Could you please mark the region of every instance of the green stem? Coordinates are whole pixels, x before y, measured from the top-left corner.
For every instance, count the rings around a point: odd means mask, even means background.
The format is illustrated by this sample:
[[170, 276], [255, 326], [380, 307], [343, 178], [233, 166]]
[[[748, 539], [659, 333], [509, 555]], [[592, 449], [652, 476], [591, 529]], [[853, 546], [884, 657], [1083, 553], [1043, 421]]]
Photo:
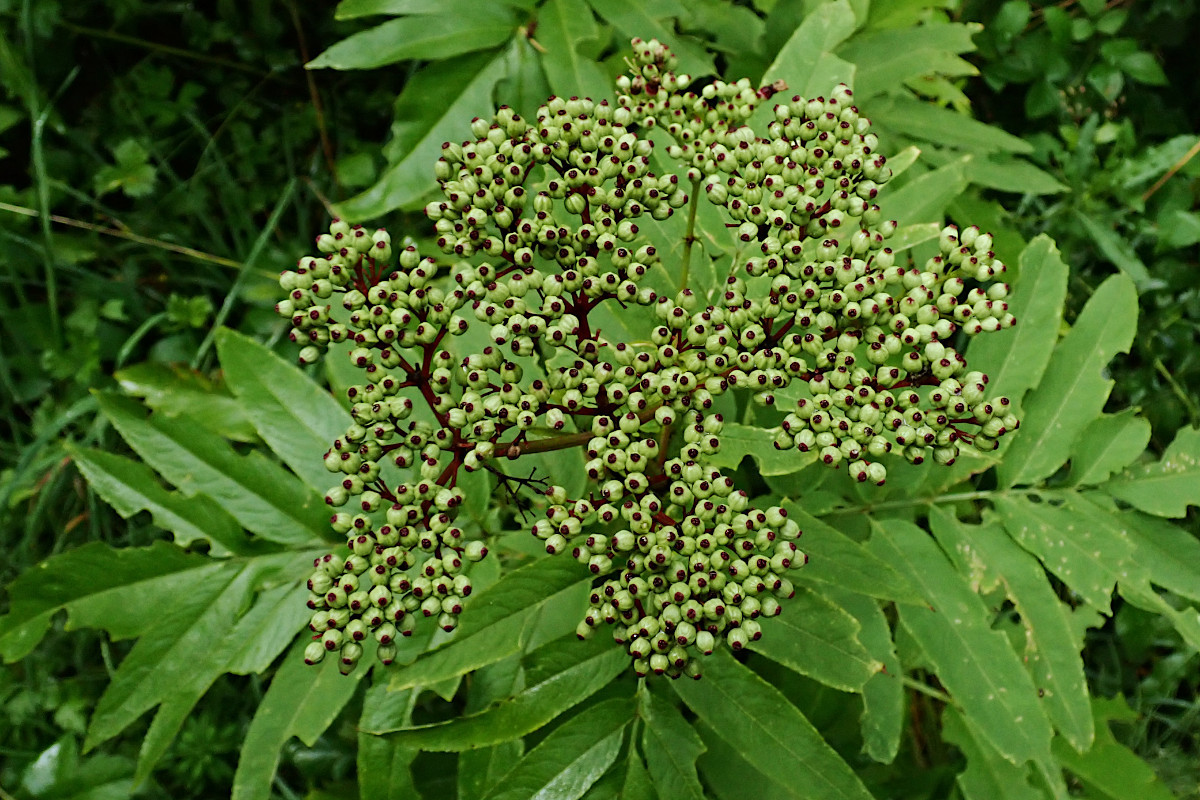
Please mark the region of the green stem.
[[697, 179], [692, 182], [692, 191], [689, 204], [688, 220], [684, 240], [684, 246], [681, 258], [682, 263], [680, 281], [680, 292], [688, 287], [692, 248], [695, 241], [695, 227], [700, 191], [700, 181]]
[[281, 77], [272, 72], [265, 73], [260, 69], [250, 65], [227, 59], [196, 52], [111, 31], [83, 26], [61, 20], [58, 25], [72, 32], [147, 49], [153, 52], [180, 57], [244, 72], [254, 75], [276, 78]]
[[1195, 426], [1200, 423], [1200, 411], [1195, 402], [1173, 376], [1159, 357], [1155, 357], [1153, 362], [1156, 369], [1170, 385], [1173, 391], [1187, 409], [1191, 425]]
[[939, 701], [949, 706], [957, 707], [957, 704], [953, 698], [941, 691], [933, 688], [904, 674], [899, 676], [901, 683], [905, 686]]

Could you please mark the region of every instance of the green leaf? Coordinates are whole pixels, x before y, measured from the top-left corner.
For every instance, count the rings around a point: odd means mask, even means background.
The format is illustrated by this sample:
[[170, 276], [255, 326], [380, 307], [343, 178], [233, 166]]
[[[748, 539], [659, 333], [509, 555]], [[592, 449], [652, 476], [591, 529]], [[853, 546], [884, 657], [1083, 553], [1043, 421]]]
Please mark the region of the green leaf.
[[410, 666], [398, 670], [391, 678], [390, 687], [395, 690], [430, 684], [466, 673], [524, 650], [534, 622], [544, 604], [564, 601], [563, 593], [584, 591], [590, 584], [590, 576], [577, 562], [563, 558], [545, 557], [507, 574], [491, 587], [468, 599], [462, 623], [452, 640], [440, 648], [424, 655]]
[[974, 51], [971, 35], [981, 29], [978, 24], [934, 23], [878, 31], [854, 37], [838, 50], [838, 55], [856, 66], [854, 91], [858, 102], [877, 95], [901, 90], [906, 81], [934, 74], [956, 77], [977, 74], [977, 69], [955, 54]]
[[799, 582], [816, 586], [823, 591], [827, 587], [842, 588], [882, 599], [906, 603], [923, 604], [927, 602], [914, 583], [885, 560], [879, 557], [835, 528], [809, 515], [796, 502], [784, 501], [782, 505], [804, 533], [798, 545], [809, 557], [809, 563], [790, 576]]
[[[458, 800], [476, 800], [498, 785], [524, 753], [524, 742], [518, 738], [500, 744], [460, 752], [457, 757], [458, 775]], [[521, 688], [524, 677], [520, 656], [513, 656], [477, 671], [471, 677], [470, 691], [463, 712], [469, 714], [485, 709], [493, 703], [508, 697]], [[367, 738], [387, 741], [386, 737], [375, 737], [360, 733], [360, 740]]]
[[1092, 723], [1087, 684], [1080, 652], [1083, 646], [1082, 635], [1069, 607], [1060, 601], [1037, 560], [1021, 548], [997, 525], [965, 526], [952, 514], [935, 507], [929, 515], [932, 528], [943, 548], [956, 552], [962, 560], [980, 564], [990, 574], [1001, 580], [1020, 617], [1020, 623], [1025, 631], [1025, 658], [1051, 721], [1077, 751], [1084, 751], [1092, 744]]
[[956, 161], [909, 180], [899, 188], [889, 185], [882, 193], [881, 205], [902, 226], [925, 222], [941, 220], [947, 207], [953, 199], [963, 192], [967, 185], [965, 170], [966, 161]]
[[10, 611], [0, 619], [0, 654], [9, 662], [24, 658], [43, 637], [54, 615], [61, 610], [67, 611], [66, 630], [93, 627], [106, 629], [116, 638], [127, 638], [139, 634], [152, 624], [159, 605], [147, 602], [147, 598], [164, 597], [179, 591], [185, 592], [222, 567], [203, 555], [186, 553], [173, 545], [161, 542], [142, 548], [112, 548], [105, 544], [94, 542], [49, 558], [23, 573], [6, 588], [11, 601]]
[[864, 750], [870, 757], [881, 763], [891, 763], [896, 757], [905, 718], [904, 689], [900, 677], [903, 673], [896, 651], [888, 621], [876, 599], [858, 593], [829, 587], [824, 590], [829, 598], [854, 616], [860, 626], [859, 639], [872, 657], [885, 668], [871, 676], [861, 690], [864, 707], [861, 719]]
[[[837, 0], [817, 6], [808, 14], [779, 51], [773, 63], [767, 69], [761, 81], [765, 85], [782, 79], [787, 85], [789, 94], [809, 97], [828, 94], [837, 83], [830, 83], [830, 76], [838, 72], [845, 61], [832, 54], [833, 50], [853, 33], [856, 23], [854, 12], [846, 0]], [[851, 66], [850, 77], [854, 73]]]
[[787, 602], [780, 616], [760, 619], [763, 635], [759, 641], [750, 644], [752, 649], [793, 670], [842, 691], [860, 692], [868, 680], [882, 669], [883, 664], [873, 659], [859, 639], [860, 626], [856, 619], [831, 600], [808, 589], [799, 587], [794, 598]]
[[1133, 797], [1142, 800], [1172, 800], [1176, 797], [1162, 782], [1146, 762], [1115, 739], [1109, 727], [1111, 721], [1133, 722], [1137, 715], [1130, 709], [1122, 698], [1095, 698], [1092, 702], [1095, 721], [1095, 744], [1087, 753], [1080, 755], [1059, 739], [1054, 742], [1054, 755], [1062, 765], [1080, 778], [1097, 796], [1114, 800], [1128, 800]]
[[1041, 381], [1058, 338], [1066, 292], [1069, 270], [1050, 236], [1038, 235], [1021, 253], [1019, 259], [1019, 277], [1010, 304], [1010, 311], [1018, 319], [1015, 327], [973, 338], [968, 351], [968, 362], [972, 368], [989, 374], [989, 390], [1000, 396], [1006, 396], [1019, 405], [1026, 392]]
[[660, 797], [676, 800], [705, 800], [705, 793], [696, 772], [696, 759], [706, 749], [698, 734], [684, 718], [676, 706], [652, 692], [644, 690], [639, 693], [639, 715], [644, 722], [642, 745], [648, 771]]
[[209, 541], [211, 555], [224, 556], [233, 553], [244, 554], [252, 550], [252, 543], [236, 520], [206, 496], [187, 497], [179, 492], [165, 489], [151, 470], [143, 463], [114, 454], [92, 449], [79, 449], [69, 445], [67, 449], [79, 469], [93, 489], [126, 520], [143, 511], [149, 511], [156, 525], [172, 533], [176, 544], [184, 548], [198, 540]]
[[[416, 749], [404, 747], [387, 739], [360, 733], [358, 739], [357, 770], [360, 800], [405, 800], [419, 796], [413, 781], [411, 765], [419, 753]], [[409, 720], [419, 692], [411, 691], [390, 691], [386, 681], [379, 681], [382, 669], [373, 674], [374, 684], [366, 691], [359, 723], [359, 728], [370, 727], [397, 719]]]
[[369, 670], [369, 652], [349, 676], [342, 676], [335, 659], [327, 659], [318, 666], [309, 666], [303, 663], [303, 650], [307, 643], [301, 639], [289, 652], [275, 675], [250, 724], [241, 748], [232, 788], [232, 800], [268, 800], [283, 746], [294, 736], [311, 747], [339, 714], [358, 688], [358, 682]]
[[404, 60], [448, 60], [467, 53], [493, 48], [503, 43], [513, 34], [515, 26], [511, 16], [502, 5], [490, 4], [476, 4], [470, 14], [456, 14], [409, 16], [387, 21], [367, 30], [354, 34], [331, 46], [306, 65], [308, 69], [330, 68], [340, 70], [373, 69]]
[[875, 99], [871, 106], [871, 119], [875, 123], [916, 140], [923, 140], [964, 150], [984, 156], [1000, 151], [1016, 153], [1030, 153], [1033, 148], [1025, 140], [951, 110], [899, 96]]
[[930, 222], [904, 226], [897, 229], [886, 244], [895, 252], [901, 252], [924, 242], [938, 239], [942, 226], [936, 222]]
[[182, 366], [147, 362], [120, 369], [114, 376], [126, 394], [138, 397], [152, 410], [170, 416], [183, 416], [192, 422], [233, 441], [256, 442], [259, 436], [236, 399], [199, 374]]
[[[190, 698], [189, 708], [225, 670], [233, 655], [244, 645], [233, 626], [261, 581], [295, 573], [312, 554], [285, 553], [253, 559], [245, 563], [225, 562], [182, 591], [173, 588], [164, 598], [144, 597], [140, 601], [148, 607], [149, 623], [119, 667], [95, 707], [84, 746], [90, 748], [120, 733], [147, 710], [181, 696]], [[182, 715], [173, 715], [174, 729], [167, 726], [152, 752], [160, 756], [182, 722]]]
[[348, 219], [366, 219], [379, 216], [396, 208], [414, 206], [437, 188], [433, 178], [433, 164], [440, 156], [442, 144], [446, 141], [459, 141], [469, 136], [469, 119], [492, 113], [492, 91], [502, 76], [507, 53], [466, 56], [428, 65], [407, 82], [396, 103], [392, 137], [385, 149], [390, 164], [373, 187], [337, 205], [338, 213]]
[[676, 36], [671, 26], [664, 24], [661, 20], [678, 18], [687, 14], [684, 6], [677, 0], [658, 0], [652, 5], [634, 0], [587, 0], [589, 4], [597, 14], [627, 38], [655, 39], [668, 46], [678, 59], [678, 71], [697, 77], [715, 74], [713, 59], [702, 46], [689, 39]]
[[392, 735], [401, 744], [427, 750], [457, 752], [466, 749], [499, 743], [536, 730], [566, 710], [585, 700], [612, 680], [628, 667], [628, 655], [605, 637], [597, 637], [586, 643], [576, 642], [573, 633], [569, 638], [548, 644], [539, 651], [549, 651], [557, 662], [558, 671], [541, 676], [530, 676], [528, 686], [524, 691], [481, 712], [445, 722], [408, 728], [386, 725], [365, 732], [377, 735]]
[[332, 537], [321, 498], [291, 475], [256, 451], [244, 456], [240, 455], [226, 442], [181, 420], [153, 415], [147, 419], [138, 404], [123, 398], [103, 393], [96, 395], [100, 408], [134, 450], [152, 467], [187, 495], [205, 495], [218, 503], [244, 527], [268, 540], [291, 545], [315, 544], [323, 537]]
[[313, 488], [323, 491], [330, 484], [330, 474], [321, 460], [336, 438], [342, 435], [352, 420], [343, 407], [327, 392], [293, 366], [257, 342], [233, 330], [223, 328], [217, 333], [216, 342], [220, 362], [229, 385], [259, 435], [287, 466]]
[[1130, 560], [1134, 550], [1133, 544], [1123, 532], [1108, 525], [1096, 526], [1085, 523], [1074, 510], [1047, 502], [1032, 502], [1029, 498], [1000, 496], [995, 499], [996, 508], [1007, 531], [1020, 545], [1038, 557], [1047, 568], [1092, 606], [1108, 614], [1112, 591], [1117, 581], [1131, 579]]
[[1134, 282], [1140, 292], [1163, 285], [1161, 281], [1152, 278], [1147, 267], [1137, 255], [1132, 245], [1109, 228], [1101, 225], [1089, 215], [1077, 211], [1075, 217], [1104, 256]]
[[1054, 350], [1042, 381], [1026, 402], [1022, 424], [997, 471], [1000, 485], [1032, 484], [1054, 473], [1067, 457], [1079, 435], [1101, 412], [1114, 382], [1103, 372], [1116, 353], [1129, 351], [1137, 325], [1137, 297], [1132, 283], [1124, 275], [1114, 275], [1106, 280], [1089, 300], [1071, 330]]
[[[454, 15], [480, 11], [479, 4], [474, 0], [341, 0], [335, 11], [334, 18], [338, 20], [352, 19], [375, 15]], [[498, 5], [521, 7], [522, 2], [506, 2]]]
[[790, 783], [784, 783], [771, 779], [746, 761], [738, 749], [719, 735], [701, 719], [694, 723], [707, 750], [698, 759], [698, 767], [704, 782], [716, 800], [745, 800], [747, 787], [754, 787], [755, 796], [783, 800], [810, 800], [810, 795], [799, 793], [809, 788]]
[[620, 794], [620, 800], [653, 800], [657, 797], [646, 767], [634, 748], [630, 748], [626, 765], [625, 778]]
[[1046, 800], [1046, 794], [1029, 783], [1029, 770], [1025, 764], [1015, 765], [1001, 755], [976, 728], [967, 724], [961, 714], [951, 706], [942, 711], [942, 738], [959, 749], [967, 759], [966, 769], [957, 775], [957, 782], [966, 800]]
[[765, 775], [785, 785], [805, 786], [805, 796], [811, 800], [873, 800], [871, 795], [856, 775], [805, 717], [786, 697], [722, 648], [704, 661], [702, 681], [676, 681], [671, 685], [688, 706], [742, 757]]
[[727, 422], [723, 427], [720, 438], [721, 449], [709, 459], [713, 465], [736, 468], [746, 456], [751, 457], [759, 466], [760, 474], [770, 476], [790, 474], [816, 461], [816, 453], [800, 453], [794, 450], [779, 450], [774, 447], [774, 432], [758, 426]]
[[1188, 505], [1200, 505], [1200, 428], [1182, 428], [1158, 462], [1145, 464], [1130, 468], [1104, 485], [1105, 491], [1147, 513], [1159, 516], [1181, 518], [1187, 515]]
[[1103, 415], [1092, 421], [1079, 437], [1071, 457], [1071, 483], [1078, 485], [1098, 484], [1103, 482], [1116, 472], [1132, 464], [1145, 450], [1151, 435], [1151, 425], [1146, 419], [1131, 409], [1112, 415]]
[[899, 611], [901, 625], [911, 635], [967, 717], [977, 723], [989, 742], [1006, 758], [1018, 764], [1028, 760], [1044, 761], [1048, 758], [1051, 729], [1031, 679], [1004, 634], [991, 628], [992, 614], [964, 578], [955, 569], [929, 535], [911, 523], [899, 520], [880, 522], [868, 545], [878, 554], [905, 569], [931, 601], [932, 607], [902, 606]]
[[1200, 602], [1200, 540], [1187, 530], [1175, 524], [1134, 512], [1125, 512], [1120, 515], [1126, 526], [1126, 532], [1136, 549], [1132, 559], [1137, 563], [1143, 565], [1151, 582], [1183, 597]]
[[[306, 605], [308, 594], [307, 586], [290, 575], [280, 575], [284, 582], [260, 592], [253, 605], [238, 621], [229, 638], [235, 643], [240, 643], [226, 665], [225, 670], [234, 674], [246, 675], [264, 672], [310, 621], [311, 614]], [[304, 563], [298, 562], [300, 569], [295, 575], [304, 575]]]
[[519, 761], [496, 788], [486, 795], [486, 800], [530, 800], [534, 798], [560, 798], [564, 800], [577, 800], [612, 766], [620, 750], [625, 728], [633, 720], [634, 704], [631, 698], [613, 698], [593, 705], [560, 725]]
[[1024, 160], [1008, 156], [991, 156], [984, 158], [975, 158], [966, 165], [966, 176], [971, 183], [980, 186], [1020, 194], [1047, 195], [1068, 191], [1068, 187], [1047, 172]]
[[612, 81], [596, 61], [602, 41], [601, 33], [590, 8], [583, 0], [550, 0], [544, 4], [538, 17], [537, 40], [544, 49], [542, 60], [551, 86], [556, 95], [567, 97], [571, 96], [601, 98], [612, 93]]

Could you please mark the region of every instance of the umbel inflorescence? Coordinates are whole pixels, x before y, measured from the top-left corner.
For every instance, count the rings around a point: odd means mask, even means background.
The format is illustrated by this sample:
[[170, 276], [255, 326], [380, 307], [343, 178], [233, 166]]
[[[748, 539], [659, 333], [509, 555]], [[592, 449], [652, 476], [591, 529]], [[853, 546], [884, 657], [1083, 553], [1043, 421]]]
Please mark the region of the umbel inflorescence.
[[[442, 254], [433, 258], [409, 246], [394, 256], [389, 235], [335, 220], [311, 256], [280, 278], [288, 297], [278, 305], [307, 364], [335, 343], [346, 343], [364, 382], [349, 389], [354, 422], [324, 457], [337, 482], [325, 497], [350, 553], [318, 559], [309, 582], [314, 640], [305, 653], [310, 664], [336, 652], [344, 672], [353, 668], [370, 636], [385, 664], [422, 617], [452, 631], [473, 585], [463, 568], [488, 552], [456, 525], [461, 474], [486, 468], [511, 492], [542, 495], [544, 514], [531, 528], [550, 554], [569, 553], [595, 575], [581, 638], [608, 622], [639, 674], [700, 675], [696, 658], [725, 642], [736, 651], [761, 636], [760, 617], [775, 615], [794, 589], [787, 575], [808, 560], [795, 543], [801, 532], [781, 507], [757, 508], [711, 460], [720, 449], [723, 420], [713, 401], [734, 389], [784, 413], [774, 447], [805, 452], [861, 481], [884, 482], [886, 454], [950, 465], [965, 446], [988, 452], [1017, 424], [1006, 398], [986, 398], [987, 376], [971, 371], [952, 344], [956, 330], [972, 335], [1013, 325], [990, 236], [973, 228], [943, 230], [939, 254], [918, 267], [897, 259], [886, 243], [896, 227], [873, 201], [891, 174], [873, 133], [844, 85], [823, 97], [779, 101], [763, 136], [747, 125], [756, 107], [785, 88], [713, 81], [695, 86], [662, 44], [635, 39], [631, 76], [619, 79], [617, 102], [551, 98], [530, 121], [503, 106], [491, 120], [474, 119], [472, 141], [445, 144], [434, 171], [445, 198], [426, 206]], [[724, 217], [734, 251], [725, 281], [706, 296], [687, 288], [697, 205], [712, 203]], [[575, 498], [548, 476], [519, 477], [523, 454], [582, 447], [590, 488]], [[599, 308], [652, 321], [645, 341], [614, 341], [595, 322]], [[661, 254], [646, 234], [681, 208], [689, 221], [678, 250]], [[473, 349], [456, 346], [455, 337], [483, 330], [488, 342]]]

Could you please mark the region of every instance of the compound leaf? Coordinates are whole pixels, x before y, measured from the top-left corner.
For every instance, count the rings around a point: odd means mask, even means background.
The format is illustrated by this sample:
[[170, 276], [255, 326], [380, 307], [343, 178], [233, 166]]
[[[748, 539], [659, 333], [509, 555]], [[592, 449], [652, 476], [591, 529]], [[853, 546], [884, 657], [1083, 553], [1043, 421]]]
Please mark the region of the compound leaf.
[[967, 759], [966, 769], [957, 775], [957, 782], [966, 800], [1046, 800], [1046, 794], [1030, 784], [1027, 765], [1014, 765], [1005, 758], [976, 730], [969, 726], [958, 711], [951, 706], [942, 711], [942, 736], [945, 741], [956, 746]]
[[1185, 517], [1189, 505], [1200, 505], [1200, 428], [1182, 428], [1159, 461], [1130, 468], [1104, 485], [1105, 491], [1147, 513], [1164, 517]]
[[642, 745], [648, 771], [661, 797], [683, 800], [705, 800], [705, 794], [696, 772], [696, 760], [706, 749], [697, 732], [684, 718], [676, 706], [650, 691], [642, 691], [639, 695], [639, 715], [644, 722]]

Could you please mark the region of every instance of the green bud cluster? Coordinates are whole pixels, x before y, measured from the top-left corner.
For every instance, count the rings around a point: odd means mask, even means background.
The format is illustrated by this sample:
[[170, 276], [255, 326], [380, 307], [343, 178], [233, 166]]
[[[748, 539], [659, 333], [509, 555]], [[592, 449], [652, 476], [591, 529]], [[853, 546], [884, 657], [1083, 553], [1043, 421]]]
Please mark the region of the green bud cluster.
[[[885, 482], [884, 454], [950, 465], [966, 446], [986, 452], [1019, 423], [1005, 398], [986, 397], [987, 376], [969, 370], [952, 337], [1000, 330], [1014, 324], [991, 237], [975, 228], [942, 230], [938, 254], [919, 267], [898, 260], [886, 243], [896, 229], [873, 201], [891, 175], [874, 134], [843, 85], [824, 98], [792, 97], [776, 105], [764, 138], [746, 124], [758, 106], [787, 87], [711, 81], [696, 89], [664, 45], [635, 39], [632, 75], [619, 79], [617, 102], [551, 98], [530, 121], [503, 106], [490, 120], [474, 119], [471, 141], [445, 144], [434, 171], [444, 198], [426, 206], [443, 257], [425, 257], [412, 245], [393, 255], [390, 237], [336, 220], [316, 241], [320, 253], [280, 276], [287, 298], [278, 305], [307, 364], [338, 342], [367, 379], [349, 390], [354, 422], [324, 458], [339, 480], [325, 496], [351, 555], [319, 559], [309, 583], [314, 637], [309, 662], [337, 650], [344, 670], [353, 667], [369, 634], [386, 664], [420, 616], [452, 631], [472, 584], [462, 568], [487, 552], [455, 525], [460, 473], [489, 469], [512, 491], [538, 488], [546, 515], [531, 527], [549, 553], [569, 553], [595, 575], [590, 607], [577, 632], [583, 638], [608, 622], [639, 673], [699, 676], [697, 657], [724, 642], [735, 651], [761, 636], [760, 617], [775, 615], [794, 590], [787, 574], [808, 560], [794, 543], [801, 531], [781, 507], [758, 509], [713, 462], [724, 423], [713, 401], [732, 388], [785, 413], [774, 446], [809, 453], [860, 481]], [[647, 276], [682, 267], [665, 261], [646, 235], [651, 226], [702, 198], [720, 209], [738, 249], [726, 282], [705, 298], [684, 287], [666, 293]], [[565, 447], [584, 448], [593, 489], [580, 498], [542, 480], [506, 474], [506, 461]], [[622, 342], [601, 334], [590, 313], [602, 304], [655, 320], [648, 342]], [[442, 344], [471, 330], [486, 334], [487, 343], [457, 358]], [[416, 473], [405, 482], [388, 482], [390, 465]], [[434, 422], [412, 419], [414, 400], [427, 406]], [[663, 150], [680, 174], [654, 171]]]

